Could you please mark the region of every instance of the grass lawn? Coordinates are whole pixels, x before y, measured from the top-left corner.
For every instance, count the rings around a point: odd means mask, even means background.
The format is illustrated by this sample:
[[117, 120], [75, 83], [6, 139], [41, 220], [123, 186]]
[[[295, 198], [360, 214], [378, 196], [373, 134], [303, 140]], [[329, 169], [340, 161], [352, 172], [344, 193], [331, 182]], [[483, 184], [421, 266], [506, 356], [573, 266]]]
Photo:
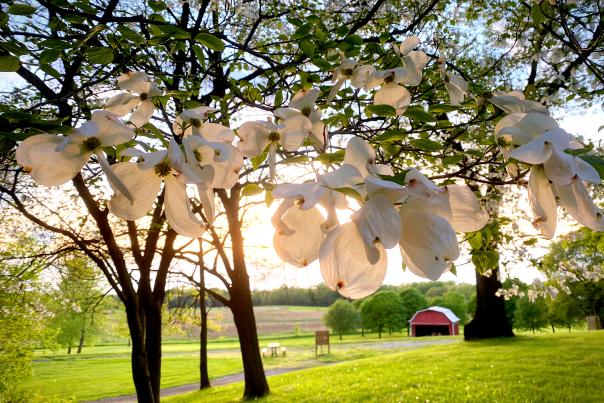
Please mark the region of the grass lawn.
[[[269, 402], [367, 402], [397, 402], [401, 401], [446, 402], [468, 401], [481, 402], [604, 402], [604, 331], [548, 334], [522, 335], [514, 338], [450, 344], [382, 355], [324, 367], [303, 370], [269, 378], [272, 394], [262, 401]], [[238, 383], [200, 392], [164, 399], [169, 402], [226, 402], [239, 400], [243, 389], [242, 384]]]
[[[131, 379], [130, 358], [130, 347], [115, 345], [84, 348], [81, 355], [60, 353], [54, 354], [48, 351], [40, 351], [36, 353], [36, 360], [33, 364], [33, 375], [22, 384], [27, 391], [44, 396], [46, 400], [87, 400], [136, 393]], [[286, 357], [264, 358], [265, 368], [312, 366], [322, 362], [336, 362], [357, 359], [387, 353], [387, 350], [376, 350], [369, 346], [352, 346], [353, 343], [369, 343], [380, 341], [406, 340], [401, 334], [385, 335], [379, 340], [376, 334], [369, 334], [364, 337], [357, 335], [347, 335], [341, 342], [336, 338], [332, 338], [332, 354], [314, 358], [314, 335], [289, 335], [273, 335], [260, 338], [260, 345], [264, 346], [269, 342], [279, 342], [289, 350]], [[199, 346], [197, 342], [163, 344], [162, 377], [162, 388], [198, 382], [198, 354]], [[211, 340], [208, 345], [209, 349], [209, 373], [211, 378], [242, 372], [238, 341], [232, 337], [219, 340]]]

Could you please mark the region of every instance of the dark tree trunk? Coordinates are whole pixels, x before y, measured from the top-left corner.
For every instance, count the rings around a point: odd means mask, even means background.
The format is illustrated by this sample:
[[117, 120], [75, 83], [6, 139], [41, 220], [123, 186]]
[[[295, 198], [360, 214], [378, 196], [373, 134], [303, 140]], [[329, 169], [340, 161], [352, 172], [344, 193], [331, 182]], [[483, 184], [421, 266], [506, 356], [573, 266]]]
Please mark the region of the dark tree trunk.
[[71, 351], [72, 347], [71, 340], [68, 345], [67, 354], [71, 354]]
[[339, 340], [342, 340], [342, 333], [339, 333]]
[[225, 208], [231, 238], [233, 263], [232, 270], [228, 272], [231, 282], [231, 286], [229, 290], [230, 300], [230, 308], [233, 314], [233, 318], [239, 337], [245, 380], [244, 399], [252, 399], [268, 395], [270, 391], [264, 371], [260, 352], [248, 274], [246, 267], [244, 249], [244, 241], [241, 230], [241, 222], [239, 218], [240, 184], [231, 189], [231, 197], [227, 197], [226, 192], [218, 193]]
[[203, 268], [200, 267], [200, 280], [199, 299], [201, 319], [200, 328], [200, 364], [199, 368], [200, 374], [200, 390], [210, 388], [210, 381], [208, 372], [207, 351], [207, 313], [205, 303], [205, 276]]
[[483, 276], [476, 271], [476, 287], [477, 297], [476, 310], [473, 319], [464, 328], [464, 339], [468, 340], [501, 337], [512, 337], [514, 334], [506, 313], [504, 301], [503, 297], [496, 296], [496, 292], [502, 287], [501, 283], [497, 278], [497, 270], [495, 270], [490, 277]]
[[555, 328], [553, 323], [550, 323], [551, 329], [552, 327], [552, 332], [555, 333]]
[[128, 301], [124, 302], [126, 309], [127, 318], [132, 342], [131, 362], [133, 381], [136, 390], [138, 401], [143, 402], [155, 403], [159, 402], [159, 396], [154, 395], [148, 363], [148, 359], [145, 345], [146, 333], [146, 328], [145, 324], [146, 320], [144, 311], [138, 306], [139, 304]]
[[85, 325], [83, 325], [81, 329], [79, 342], [77, 352], [77, 354], [80, 354], [82, 351], [84, 343], [85, 337]]
[[361, 336], [364, 337], [364, 327], [361, 327]]
[[378, 338], [382, 339], [381, 338], [382, 329], [380, 328], [378, 328]]
[[154, 301], [152, 305], [147, 309], [146, 322], [146, 332], [145, 345], [147, 356], [147, 364], [149, 368], [150, 377], [153, 394], [155, 398], [155, 402], [159, 402], [160, 392], [161, 364], [161, 346], [162, 336], [161, 332], [162, 328], [161, 317], [162, 319], [161, 312], [162, 301]]
[[[240, 342], [240, 346], [244, 370], [245, 387], [244, 392], [244, 399], [250, 399], [265, 396], [269, 393], [269, 388], [264, 371], [261, 358], [254, 314], [249, 285], [236, 287], [234, 282], [231, 303], [231, 307]], [[247, 281], [247, 273], [245, 277]]]

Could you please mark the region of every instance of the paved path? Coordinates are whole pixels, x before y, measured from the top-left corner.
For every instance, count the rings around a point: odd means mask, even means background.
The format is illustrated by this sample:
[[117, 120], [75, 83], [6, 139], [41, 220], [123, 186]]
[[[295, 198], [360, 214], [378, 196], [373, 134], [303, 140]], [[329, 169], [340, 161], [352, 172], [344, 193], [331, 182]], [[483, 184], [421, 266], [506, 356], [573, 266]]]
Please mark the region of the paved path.
[[[434, 339], [423, 341], [399, 341], [395, 340], [380, 342], [352, 343], [342, 345], [348, 347], [387, 349], [393, 349], [402, 348], [409, 349], [418, 348], [430, 345], [435, 345], [455, 343], [461, 341], [458, 339]], [[265, 370], [266, 376], [272, 376], [309, 368], [337, 364], [343, 362], [321, 362], [311, 361], [304, 365], [295, 367], [277, 368], [269, 369]], [[164, 397], [177, 395], [199, 390], [199, 384], [195, 384], [197, 383], [162, 389], [161, 396]], [[244, 373], [238, 373], [218, 378], [211, 380], [211, 386], [219, 386], [239, 382], [244, 380]], [[136, 395], [125, 395], [114, 397], [101, 399], [92, 402], [99, 403], [126, 403], [137, 402]], [[225, 352], [230, 350], [221, 350]]]

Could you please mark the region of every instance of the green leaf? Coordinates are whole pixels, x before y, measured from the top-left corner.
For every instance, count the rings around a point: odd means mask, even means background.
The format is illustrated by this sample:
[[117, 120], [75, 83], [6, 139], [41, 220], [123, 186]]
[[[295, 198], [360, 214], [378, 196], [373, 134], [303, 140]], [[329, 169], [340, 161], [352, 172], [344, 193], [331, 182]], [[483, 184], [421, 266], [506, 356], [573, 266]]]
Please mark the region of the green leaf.
[[9, 14], [23, 16], [29, 16], [35, 13], [37, 9], [37, 8], [27, 4], [23, 4], [17, 3], [10, 6], [9, 5], [8, 12]]
[[319, 58], [313, 58], [312, 61], [313, 64], [321, 69], [321, 70], [326, 71], [330, 71], [333, 69], [330, 63], [327, 61], [323, 59]]
[[281, 106], [283, 103], [283, 94], [281, 90], [278, 90], [275, 95], [274, 100], [274, 107], [277, 108], [281, 107]]
[[326, 165], [334, 163], [342, 162], [344, 158], [344, 150], [339, 150], [333, 153], [324, 153], [315, 158], [315, 160], [320, 162]]
[[83, 39], [76, 44], [71, 51], [72, 52], [78, 49], [92, 38], [107, 28], [104, 24], [99, 24], [90, 30]]
[[160, 31], [165, 34], [174, 39], [190, 39], [190, 34], [184, 30], [179, 27], [171, 25], [164, 25], [160, 26]]
[[405, 111], [404, 116], [406, 116], [413, 120], [421, 122], [434, 122], [438, 119], [433, 115], [424, 111], [421, 107], [410, 107]]
[[270, 145], [269, 147], [265, 149], [263, 153], [257, 156], [251, 158], [250, 160], [252, 164], [253, 169], [255, 170], [261, 165], [262, 165], [267, 158]]
[[451, 112], [455, 111], [459, 109], [459, 107], [457, 106], [446, 104], [433, 104], [435, 105], [430, 105], [428, 109], [430, 113], [438, 114]]
[[389, 130], [385, 132], [374, 137], [372, 141], [376, 143], [391, 143], [403, 140], [406, 136], [406, 131], [402, 129], [397, 129], [395, 130]]
[[18, 70], [20, 66], [20, 63], [19, 58], [9, 55], [3, 55], [5, 56], [0, 56], [0, 71], [5, 72], [13, 72]]
[[206, 65], [205, 58], [205, 56], [202, 49], [197, 45], [193, 45], [193, 50], [196, 56], [199, 61], [202, 68], [205, 69]]
[[603, 125], [598, 128], [598, 132], [599, 132], [603, 130], [604, 130], [604, 125]]
[[580, 155], [579, 157], [596, 169], [600, 177], [600, 178], [604, 178], [604, 158], [600, 156], [583, 154], [585, 155]]
[[462, 154], [456, 154], [454, 155], [448, 156], [443, 158], [442, 161], [443, 165], [456, 165], [466, 157]]
[[117, 28], [117, 31], [121, 33], [124, 38], [138, 45], [143, 44], [146, 40], [140, 35], [133, 30], [129, 28], [124, 25], [122, 25]]
[[85, 53], [88, 61], [93, 64], [104, 64], [102, 65], [110, 64], [114, 59], [113, 49], [108, 48], [92, 47], [87, 49]]
[[392, 106], [388, 105], [376, 105], [372, 104], [367, 106], [366, 109], [374, 115], [382, 117], [392, 117], [396, 116], [396, 111]]
[[245, 185], [242, 189], [241, 194], [243, 196], [252, 196], [257, 195], [263, 192], [263, 188], [257, 184], [254, 183], [250, 183]]
[[384, 175], [379, 175], [382, 180], [390, 181], [404, 186], [405, 185], [405, 181], [406, 173], [409, 171], [405, 170], [395, 174], [394, 176]]
[[[533, 21], [537, 26], [542, 24], [545, 20], [546, 16], [544, 14], [541, 9], [541, 5], [538, 3], [534, 3], [531, 8], [530, 14]], [[543, 2], [547, 3], [547, 0]]]
[[432, 140], [426, 139], [415, 139], [410, 141], [410, 144], [415, 148], [426, 151], [437, 151], [443, 149], [442, 145], [438, 142]]
[[194, 39], [201, 44], [207, 48], [213, 50], [220, 52], [224, 51], [225, 45], [223, 41], [217, 37], [211, 34], [207, 33], [199, 33]]
[[148, 1], [149, 6], [153, 11], [157, 12], [165, 10], [167, 7], [165, 3], [161, 1], [151, 0]]
[[265, 195], [265, 203], [268, 209], [269, 208], [274, 200], [274, 199], [272, 195], [272, 190], [266, 190]]
[[363, 44], [363, 40], [361, 36], [354, 34], [350, 35], [349, 35], [343, 40], [346, 42], [351, 45], [355, 46], [359, 46]]
[[480, 231], [476, 231], [467, 238], [467, 240], [472, 249], [476, 249], [476, 250], [481, 248], [483, 244], [483, 239], [482, 235]]
[[281, 163], [286, 164], [302, 164], [307, 163], [311, 160], [306, 156], [304, 155], [297, 155], [299, 156], [294, 156], [281, 161]]
[[316, 49], [314, 44], [309, 40], [305, 39], [307, 40], [302, 40], [302, 41], [299, 46], [303, 53], [309, 57], [313, 57], [315, 53]]
[[42, 51], [40, 55], [40, 63], [47, 64], [51, 63], [58, 59], [61, 55], [62, 51], [59, 49], [47, 49], [43, 51]]
[[41, 42], [40, 43], [41, 47], [57, 49], [63, 49], [63, 50], [71, 48], [71, 44], [69, 42], [61, 40], [55, 39], [49, 39]]

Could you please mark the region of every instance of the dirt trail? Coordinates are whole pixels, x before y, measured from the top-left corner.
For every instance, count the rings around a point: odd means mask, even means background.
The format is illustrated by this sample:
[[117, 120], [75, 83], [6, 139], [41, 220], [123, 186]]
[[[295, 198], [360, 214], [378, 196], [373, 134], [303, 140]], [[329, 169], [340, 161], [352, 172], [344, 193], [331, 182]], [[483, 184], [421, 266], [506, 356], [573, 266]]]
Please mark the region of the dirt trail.
[[[345, 344], [346, 347], [389, 349], [403, 348], [408, 349], [419, 348], [430, 345], [435, 345], [455, 343], [461, 341], [458, 339], [438, 339], [440, 340], [412, 341], [405, 340], [395, 341], [356, 343]], [[267, 369], [265, 371], [266, 376], [272, 376], [314, 367], [331, 365], [340, 363], [346, 361], [334, 362], [324, 362], [310, 361], [302, 365], [295, 367], [291, 367]], [[161, 396], [164, 397], [177, 395], [195, 391], [199, 389], [199, 384], [195, 383], [162, 389]], [[211, 380], [211, 386], [219, 386], [244, 381], [244, 376], [243, 372], [225, 376]], [[126, 403], [137, 402], [136, 395], [125, 395], [114, 397], [106, 398], [89, 402], [90, 403]], [[225, 352], [230, 350], [221, 350]]]

